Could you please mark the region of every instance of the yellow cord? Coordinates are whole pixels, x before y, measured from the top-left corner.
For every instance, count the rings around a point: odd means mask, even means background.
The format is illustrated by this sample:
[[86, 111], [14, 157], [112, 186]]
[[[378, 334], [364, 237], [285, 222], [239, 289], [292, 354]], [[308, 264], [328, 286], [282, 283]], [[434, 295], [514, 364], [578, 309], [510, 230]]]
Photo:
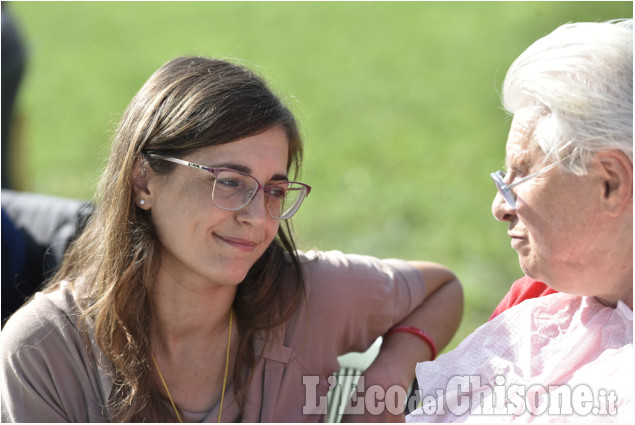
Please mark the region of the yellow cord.
[[230, 316], [229, 327], [228, 338], [226, 358], [226, 362], [225, 373], [223, 383], [219, 413], [218, 419], [218, 423], [222, 422], [221, 421], [221, 417], [224, 398], [225, 391], [228, 372], [229, 361], [230, 349], [231, 340], [232, 324], [232, 310], [230, 310]]
[[[229, 327], [225, 369], [220, 405], [219, 410], [218, 423], [222, 422], [221, 421], [222, 410], [224, 399], [224, 397], [228, 372], [231, 341], [232, 323], [232, 310], [230, 310], [230, 314]], [[171, 403], [175, 413], [180, 423], [184, 423], [183, 422], [170, 393], [167, 385], [162, 375], [157, 362], [153, 355], [151, 355], [157, 371], [165, 389], [168, 397]]]
[[182, 423], [183, 422], [178, 411], [169, 391], [168, 387], [161, 373], [158, 365], [153, 355], [152, 354], [152, 358], [160, 378], [163, 384], [169, 399], [175, 412], [180, 423]]

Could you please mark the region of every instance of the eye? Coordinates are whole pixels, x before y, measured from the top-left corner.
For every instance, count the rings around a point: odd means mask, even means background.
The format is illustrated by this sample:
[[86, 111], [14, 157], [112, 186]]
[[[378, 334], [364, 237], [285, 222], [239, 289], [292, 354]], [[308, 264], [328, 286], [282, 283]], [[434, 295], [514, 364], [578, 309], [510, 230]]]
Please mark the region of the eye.
[[269, 186], [267, 189], [268, 194], [271, 196], [279, 198], [283, 198], [287, 195], [287, 191], [286, 187], [278, 185], [274, 186]]
[[517, 180], [522, 178], [527, 175], [525, 168], [521, 166], [521, 167], [512, 166], [506, 169], [503, 169], [504, 180], [506, 184], [510, 184]]
[[239, 179], [231, 178], [219, 178], [216, 183], [217, 185], [221, 185], [226, 188], [230, 189], [231, 188], [238, 188], [242, 185]]

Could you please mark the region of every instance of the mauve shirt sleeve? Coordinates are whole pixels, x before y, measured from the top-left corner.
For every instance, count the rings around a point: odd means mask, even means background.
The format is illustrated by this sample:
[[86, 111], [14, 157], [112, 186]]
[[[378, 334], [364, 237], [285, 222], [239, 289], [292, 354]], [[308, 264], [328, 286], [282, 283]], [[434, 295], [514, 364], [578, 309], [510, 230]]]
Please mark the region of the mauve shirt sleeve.
[[323, 352], [324, 356], [340, 355], [353, 351], [365, 351], [380, 336], [396, 323], [401, 321], [424, 300], [425, 286], [421, 274], [408, 262], [396, 259], [382, 260], [369, 256], [346, 254], [336, 251], [308, 253], [316, 259], [306, 263], [306, 273], [309, 290], [308, 317], [312, 347], [324, 347], [327, 352]]

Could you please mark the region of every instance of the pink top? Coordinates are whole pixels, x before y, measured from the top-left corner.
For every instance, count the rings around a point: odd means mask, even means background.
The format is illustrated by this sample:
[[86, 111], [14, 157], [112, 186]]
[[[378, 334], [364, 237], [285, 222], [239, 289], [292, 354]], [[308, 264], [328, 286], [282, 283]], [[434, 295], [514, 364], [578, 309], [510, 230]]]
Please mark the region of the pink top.
[[[227, 388], [222, 413], [222, 422], [323, 422], [326, 411], [325, 396], [329, 388], [328, 377], [339, 369], [337, 356], [352, 351], [364, 351], [393, 325], [402, 320], [424, 300], [425, 287], [421, 274], [408, 262], [397, 260], [380, 260], [376, 258], [332, 252], [311, 252], [301, 255], [306, 285], [307, 301], [288, 322], [276, 329], [252, 372], [253, 378], [247, 391], [245, 407], [242, 414], [235, 403], [232, 386]], [[0, 379], [2, 422], [107, 422], [110, 417], [105, 406], [112, 388], [108, 364], [95, 343], [87, 350], [77, 330], [77, 305], [74, 293], [66, 283], [59, 290], [47, 295], [38, 293], [33, 301], [13, 315], [2, 331], [2, 358]], [[184, 412], [186, 421], [217, 422], [219, 405], [207, 412]], [[265, 341], [256, 339], [257, 354]]]
[[424, 405], [407, 417], [407, 422], [461, 422], [466, 421], [489, 422], [517, 420], [524, 421], [554, 421], [595, 422], [616, 421], [633, 423], [633, 311], [621, 301], [613, 308], [602, 305], [594, 298], [558, 293], [528, 300], [507, 310], [472, 333], [455, 349], [432, 362], [418, 363], [416, 372]]

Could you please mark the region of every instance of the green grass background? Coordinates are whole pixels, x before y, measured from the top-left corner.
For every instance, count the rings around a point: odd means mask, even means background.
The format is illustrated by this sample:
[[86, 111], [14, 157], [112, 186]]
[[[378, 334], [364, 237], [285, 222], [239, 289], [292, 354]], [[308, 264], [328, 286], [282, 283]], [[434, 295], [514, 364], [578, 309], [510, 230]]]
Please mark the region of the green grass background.
[[488, 173], [501, 167], [510, 119], [500, 108], [499, 90], [509, 64], [532, 42], [568, 21], [598, 21], [632, 16], [633, 2], [92, 2], [16, 2], [9, 5], [20, 25], [29, 52], [28, 67], [18, 100], [13, 167], [22, 190], [90, 199], [103, 166], [114, 129], [128, 102], [153, 71], [171, 57], [188, 54], [235, 58], [260, 72], [289, 103], [298, 116], [307, 145], [302, 179], [314, 188], [294, 222], [299, 245], [304, 248], [335, 249], [378, 256], [438, 261], [452, 268], [464, 283], [467, 307], [461, 327], [450, 348], [484, 322], [513, 281], [522, 275], [506, 234], [506, 225], [495, 222], [489, 210], [495, 190]]

